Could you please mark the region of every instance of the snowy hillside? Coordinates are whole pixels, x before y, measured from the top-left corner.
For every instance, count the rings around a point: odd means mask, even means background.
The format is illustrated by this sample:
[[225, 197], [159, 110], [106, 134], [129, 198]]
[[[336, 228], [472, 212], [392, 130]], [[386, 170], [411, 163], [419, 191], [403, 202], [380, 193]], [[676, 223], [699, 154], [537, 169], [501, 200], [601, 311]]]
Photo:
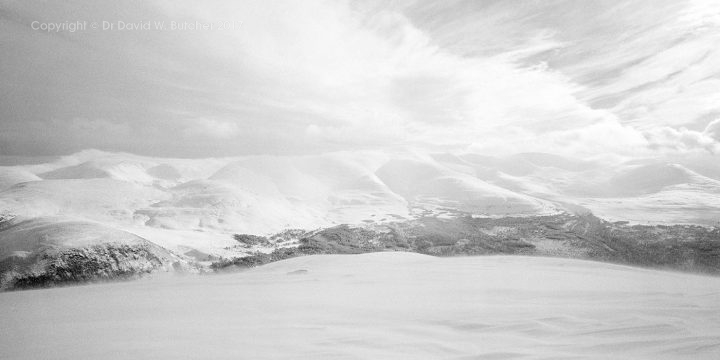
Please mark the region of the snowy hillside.
[[266, 359], [471, 359], [570, 359], [717, 359], [720, 343], [720, 279], [647, 270], [578, 260], [517, 257], [477, 257], [435, 258], [420, 254], [397, 253], [309, 256], [279, 262], [242, 273], [202, 277], [159, 277], [133, 282], [0, 294], [0, 316], [5, 330], [0, 338], [0, 359], [155, 359], [159, 358]]
[[66, 283], [135, 278], [145, 273], [176, 268], [190, 270], [186, 262], [163, 248], [133, 234], [96, 223], [61, 217], [40, 217], [29, 220], [23, 220], [16, 218], [3, 221], [2, 236], [0, 243], [0, 290], [8, 288], [31, 288]]

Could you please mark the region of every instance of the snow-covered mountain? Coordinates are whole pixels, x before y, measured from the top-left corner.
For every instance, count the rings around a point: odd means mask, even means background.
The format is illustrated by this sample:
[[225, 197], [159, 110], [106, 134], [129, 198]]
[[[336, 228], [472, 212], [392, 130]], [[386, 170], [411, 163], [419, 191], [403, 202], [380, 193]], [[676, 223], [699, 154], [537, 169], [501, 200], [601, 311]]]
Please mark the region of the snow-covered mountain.
[[70, 247], [78, 239], [92, 237], [96, 243], [134, 243], [136, 238], [183, 258], [233, 257], [265, 248], [238, 249], [231, 234], [242, 233], [265, 235], [295, 228], [308, 230], [340, 224], [380, 223], [429, 215], [448, 216], [463, 214], [493, 217], [547, 215], [565, 212], [591, 212], [606, 219], [636, 222], [717, 224], [720, 219], [720, 167], [713, 156], [625, 161], [614, 159], [579, 160], [547, 154], [521, 154], [504, 157], [492, 157], [475, 154], [439, 154], [359, 152], [342, 152], [303, 156], [252, 156], [217, 159], [169, 159], [89, 150], [50, 161], [0, 167], [0, 212], [4, 220], [0, 233], [0, 260], [40, 249], [17, 240], [20, 235], [50, 249]]

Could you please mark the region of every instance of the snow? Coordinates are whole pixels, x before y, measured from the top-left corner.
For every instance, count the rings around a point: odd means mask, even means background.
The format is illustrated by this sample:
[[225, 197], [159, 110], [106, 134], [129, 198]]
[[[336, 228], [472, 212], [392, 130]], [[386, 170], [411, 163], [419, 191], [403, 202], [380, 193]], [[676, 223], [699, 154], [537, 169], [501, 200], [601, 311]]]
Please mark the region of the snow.
[[479, 154], [424, 154], [410, 151], [386, 152], [360, 151], [298, 156], [273, 156], [269, 155], [206, 159], [154, 158], [130, 154], [87, 150], [71, 155], [0, 167], [0, 215], [25, 219], [62, 217], [91, 222], [134, 234], [181, 254], [196, 250], [201, 253], [224, 257], [243, 256], [245, 250], [233, 248], [232, 233], [267, 235], [290, 228], [313, 229], [341, 224], [361, 224], [424, 216], [453, 217], [460, 211], [477, 216], [525, 216], [554, 214], [567, 209], [588, 209], [605, 219], [643, 222], [718, 224], [720, 217], [720, 182], [715, 157], [707, 155], [683, 158], [634, 160], [620, 163], [617, 159], [584, 161], [547, 154], [520, 154], [504, 157], [492, 157]]
[[586, 209], [598, 216], [608, 220], [626, 220], [634, 223], [671, 224], [682, 223], [716, 226], [720, 220], [720, 162], [716, 154], [687, 154], [682, 157], [674, 156], [627, 160], [612, 158], [601, 158], [585, 161], [546, 154], [520, 154], [504, 157], [492, 157], [473, 154], [466, 154], [460, 157], [474, 168], [476, 177], [489, 183], [517, 193], [548, 201], [566, 209]]
[[0, 260], [16, 251], [25, 251], [30, 252], [49, 247], [62, 247], [66, 248], [90, 246], [107, 243], [119, 243], [131, 245], [139, 245], [145, 243], [142, 239], [132, 234], [107, 227], [94, 223], [59, 217], [44, 217], [25, 221], [21, 221], [4, 230], [0, 244]]
[[158, 189], [124, 181], [106, 178], [92, 178], [90, 179], [69, 179], [36, 181], [20, 183], [0, 192], [0, 208], [15, 215], [30, 217], [63, 215], [80, 217], [112, 224], [132, 221], [134, 211], [139, 208], [144, 208], [169, 196]]
[[492, 215], [505, 214], [513, 215], [532, 214], [543, 214], [554, 211], [552, 204], [533, 197], [517, 193], [486, 182], [477, 178], [430, 161], [423, 161], [419, 159], [403, 160], [396, 159], [388, 162], [377, 171], [378, 177], [394, 192], [401, 195], [410, 202], [426, 203], [430, 205], [442, 205], [462, 211]]
[[[31, 266], [32, 271], [39, 271], [47, 265], [43, 257], [47, 252], [52, 253], [58, 250], [72, 249], [92, 247], [98, 245], [127, 245], [131, 246], [146, 245], [153, 255], [159, 258], [167, 265], [181, 259], [168, 252], [166, 248], [159, 247], [134, 234], [97, 223], [64, 217], [42, 217], [29, 220], [16, 219], [10, 220], [11, 224], [4, 224], [0, 245], [0, 261], [4, 261], [11, 257], [25, 258], [34, 255], [40, 255], [41, 260], [31, 258], [32, 262], [27, 264]], [[6, 269], [14, 269], [18, 271], [17, 266], [24, 267], [11, 258], [9, 263], [5, 263]], [[170, 271], [172, 267], [167, 266], [163, 269]]]
[[379, 253], [359, 255], [311, 256], [291, 259], [243, 272], [223, 275], [174, 277], [166, 275], [133, 282], [5, 293], [0, 294], [0, 359], [67, 359], [90, 358], [115, 359], [198, 358], [227, 359], [402, 359], [549, 359], [572, 358], [595, 359], [717, 359], [720, 354], [720, 279], [565, 259], [506, 257], [435, 258], [409, 253]]

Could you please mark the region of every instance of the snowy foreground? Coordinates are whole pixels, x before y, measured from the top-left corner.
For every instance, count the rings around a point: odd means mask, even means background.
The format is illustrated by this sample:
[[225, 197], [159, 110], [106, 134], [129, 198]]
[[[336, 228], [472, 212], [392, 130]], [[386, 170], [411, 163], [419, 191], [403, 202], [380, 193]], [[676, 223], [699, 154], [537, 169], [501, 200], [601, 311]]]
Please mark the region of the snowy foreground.
[[501, 256], [491, 257], [438, 258], [408, 253], [375, 253], [360, 255], [333, 255], [300, 257], [233, 274], [222, 275], [155, 278], [132, 282], [4, 293], [0, 294], [0, 359], [159, 359], [163, 358], [252, 359], [302, 358], [307, 359], [504, 359], [617, 358], [664, 359], [720, 359], [720, 278], [715, 278], [632, 268], [577, 260]]

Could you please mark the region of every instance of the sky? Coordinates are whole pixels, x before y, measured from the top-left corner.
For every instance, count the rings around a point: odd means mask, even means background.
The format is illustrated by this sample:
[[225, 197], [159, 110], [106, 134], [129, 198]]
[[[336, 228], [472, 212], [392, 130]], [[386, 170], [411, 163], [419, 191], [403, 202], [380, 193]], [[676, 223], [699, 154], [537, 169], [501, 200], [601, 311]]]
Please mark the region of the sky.
[[[560, 0], [492, 1], [316, 1], [268, 0], [220, 1], [78, 1], [0, 0], [0, 154], [27, 156], [63, 155], [90, 148], [166, 157], [207, 157], [255, 154], [304, 154], [334, 151], [411, 149], [492, 154], [543, 152], [586, 158], [605, 156], [644, 157], [720, 152], [720, 2], [683, 0], [585, 1]], [[48, 30], [42, 25], [84, 22], [85, 28]], [[139, 24], [146, 28], [128, 28], [127, 24]]]

